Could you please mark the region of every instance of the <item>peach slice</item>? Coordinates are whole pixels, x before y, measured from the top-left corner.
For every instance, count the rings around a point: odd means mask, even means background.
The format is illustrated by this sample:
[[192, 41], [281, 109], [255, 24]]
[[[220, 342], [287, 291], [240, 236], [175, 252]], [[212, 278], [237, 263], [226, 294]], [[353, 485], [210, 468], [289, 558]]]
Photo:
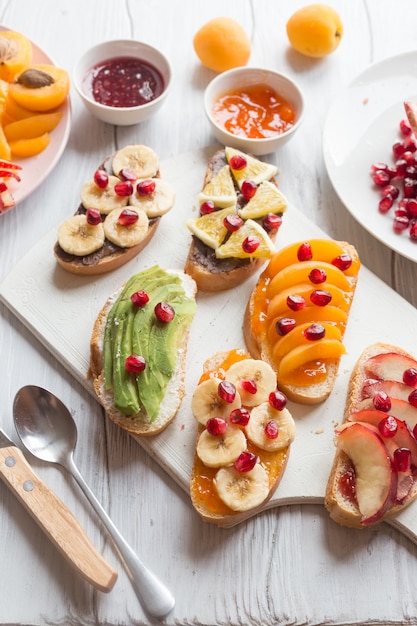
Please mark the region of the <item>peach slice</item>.
[[11, 123], [4, 126], [4, 133], [8, 141], [11, 142], [23, 139], [33, 139], [53, 130], [59, 123], [62, 118], [63, 113], [59, 111], [50, 113], [39, 114], [20, 120]]
[[[281, 270], [273, 277], [266, 290], [266, 295], [271, 299], [277, 294], [290, 287], [300, 283], [309, 282], [309, 275], [311, 271], [316, 269], [323, 270], [326, 274], [326, 282], [338, 287], [342, 290], [347, 292], [352, 291], [352, 284], [342, 271], [330, 263], [319, 261], [306, 261], [288, 266]], [[315, 288], [320, 288], [317, 283]]]
[[22, 34], [14, 31], [4, 31], [0, 33], [0, 78], [5, 81], [10, 83], [22, 71], [24, 67], [30, 64], [32, 59], [32, 47], [29, 39]]
[[[310, 327], [311, 323], [308, 322], [295, 327], [293, 330], [276, 342], [272, 349], [272, 356], [275, 363], [278, 363], [285, 355], [298, 346], [307, 345], [311, 344], [313, 342], [305, 336], [304, 331]], [[325, 329], [325, 339], [336, 339], [342, 342], [342, 334], [339, 328], [333, 324], [323, 322], [322, 325]]]
[[292, 295], [298, 295], [304, 298], [307, 306], [312, 304], [310, 297], [312, 293], [318, 289], [328, 291], [331, 295], [331, 305], [338, 307], [345, 311], [348, 311], [353, 297], [352, 292], [348, 293], [333, 285], [326, 282], [316, 286], [309, 283], [302, 283], [286, 289], [282, 292], [275, 295], [268, 304], [267, 310], [267, 314], [269, 318], [281, 315], [291, 315], [291, 310], [288, 306], [287, 302], [287, 298]]
[[14, 82], [10, 84], [9, 92], [18, 105], [32, 111], [41, 111], [43, 112], [58, 108], [65, 100], [68, 94], [70, 86], [69, 74], [63, 69], [52, 65], [42, 64], [38, 64], [29, 66], [20, 74]]
[[[395, 398], [390, 398], [391, 403], [391, 407], [388, 414], [395, 416], [398, 419], [407, 423], [407, 424], [412, 431], [417, 424], [417, 409], [406, 400]], [[369, 397], [364, 399], [355, 407], [356, 411], [365, 410], [370, 410], [375, 408], [372, 398]]]
[[[287, 315], [295, 320], [297, 325], [307, 323], [320, 322], [325, 322], [332, 323], [338, 327], [343, 335], [345, 329], [348, 317], [348, 313], [337, 307], [329, 305], [323, 307], [309, 306], [294, 312], [291, 311], [291, 315]], [[268, 341], [272, 344], [281, 339], [276, 330], [276, 323], [284, 316], [280, 315], [272, 319], [268, 326], [267, 335]]]
[[[346, 254], [352, 256], [348, 249], [343, 246], [343, 242], [338, 242], [333, 240], [321, 239], [312, 239], [305, 242], [310, 244], [312, 252], [312, 260], [316, 259], [330, 263], [337, 257]], [[301, 243], [297, 242], [283, 248], [274, 255], [270, 261], [265, 271], [268, 276], [272, 277], [286, 267], [299, 262], [298, 253]], [[348, 276], [356, 276], [360, 267], [360, 261], [356, 254], [352, 259], [352, 263], [349, 269], [344, 270], [344, 274]]]
[[44, 133], [43, 135], [30, 139], [23, 139], [11, 142], [9, 143], [10, 147], [11, 153], [13, 157], [24, 158], [34, 156], [42, 151], [49, 145], [50, 141], [50, 137], [49, 133]]
[[389, 352], [378, 354], [369, 358], [364, 365], [364, 373], [367, 378], [371, 378], [385, 380], [391, 380], [399, 382], [403, 382], [403, 375], [406, 370], [412, 368], [417, 370], [417, 361], [405, 355], [394, 352]]
[[392, 504], [397, 490], [397, 474], [393, 471], [391, 459], [388, 449], [382, 440], [376, 428], [369, 425], [352, 422], [336, 432], [337, 438], [337, 448], [348, 456], [354, 466], [356, 477], [356, 493], [359, 510], [362, 516], [362, 525], [368, 525], [379, 521]]
[[[284, 384], [292, 384], [296, 377], [295, 372], [301, 368], [306, 369], [306, 365], [312, 362], [312, 371], [317, 367], [313, 362], [318, 361], [321, 363], [331, 360], [340, 358], [345, 352], [345, 347], [338, 339], [324, 339], [307, 345], [301, 345], [296, 347], [284, 356], [279, 365], [277, 374], [278, 382]], [[312, 377], [311, 384], [315, 383], [314, 377]]]

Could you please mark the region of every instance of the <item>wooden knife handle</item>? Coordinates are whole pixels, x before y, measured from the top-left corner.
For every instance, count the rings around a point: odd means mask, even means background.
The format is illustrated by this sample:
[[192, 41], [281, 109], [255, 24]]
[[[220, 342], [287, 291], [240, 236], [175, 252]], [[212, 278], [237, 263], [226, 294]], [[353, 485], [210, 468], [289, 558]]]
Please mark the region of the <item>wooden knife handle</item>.
[[33, 471], [20, 449], [14, 446], [0, 448], [0, 477], [8, 485], [35, 520], [61, 552], [87, 581], [101, 591], [108, 592], [113, 588], [117, 578], [117, 573], [107, 562], [96, 549], [72, 513], [53, 491], [46, 486]]

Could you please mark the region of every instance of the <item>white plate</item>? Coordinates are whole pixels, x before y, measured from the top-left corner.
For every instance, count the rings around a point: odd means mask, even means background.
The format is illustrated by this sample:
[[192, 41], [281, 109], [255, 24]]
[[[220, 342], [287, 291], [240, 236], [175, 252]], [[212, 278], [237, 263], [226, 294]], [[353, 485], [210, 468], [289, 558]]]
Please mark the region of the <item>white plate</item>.
[[324, 159], [329, 176], [334, 187], [341, 200], [355, 219], [376, 238], [404, 257], [417, 262], [417, 243], [410, 240], [407, 231], [399, 235], [393, 231], [393, 211], [383, 215], [378, 212], [379, 195], [373, 184], [370, 172], [371, 164], [378, 161], [393, 164], [392, 145], [400, 139], [399, 122], [406, 117], [403, 104], [405, 100], [417, 99], [417, 52], [410, 52], [386, 59], [370, 66], [343, 90], [330, 108], [325, 124], [323, 142]]
[[[22, 180], [10, 188], [16, 204], [17, 205], [25, 199], [46, 179], [58, 162], [64, 150], [68, 140], [71, 122], [71, 110], [69, 96], [66, 101], [59, 109], [63, 112], [63, 116], [59, 124], [51, 133], [51, 139], [50, 143], [46, 149], [38, 155], [29, 158], [21, 159], [12, 159], [24, 168], [19, 174]], [[51, 58], [32, 42], [32, 62], [35, 64], [50, 64], [55, 65]], [[12, 29], [0, 25], [0, 31]]]

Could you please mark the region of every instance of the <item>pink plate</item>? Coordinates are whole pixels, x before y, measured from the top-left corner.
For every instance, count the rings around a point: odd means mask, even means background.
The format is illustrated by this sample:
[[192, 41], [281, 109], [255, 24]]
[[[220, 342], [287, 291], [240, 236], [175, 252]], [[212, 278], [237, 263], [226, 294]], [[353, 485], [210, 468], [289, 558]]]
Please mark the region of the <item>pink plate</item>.
[[[19, 174], [21, 178], [21, 182], [14, 184], [10, 183], [10, 190], [14, 198], [16, 205], [25, 199], [47, 178], [60, 159], [67, 143], [69, 135], [71, 122], [71, 108], [69, 96], [66, 101], [59, 109], [63, 112], [63, 116], [59, 124], [51, 133], [51, 140], [49, 145], [43, 152], [33, 157], [22, 159], [14, 159], [14, 162], [18, 164], [23, 168]], [[35, 64], [54, 64], [50, 57], [45, 54], [45, 53], [31, 41], [33, 53], [32, 62]], [[13, 30], [0, 25], [0, 31], [9, 30]]]

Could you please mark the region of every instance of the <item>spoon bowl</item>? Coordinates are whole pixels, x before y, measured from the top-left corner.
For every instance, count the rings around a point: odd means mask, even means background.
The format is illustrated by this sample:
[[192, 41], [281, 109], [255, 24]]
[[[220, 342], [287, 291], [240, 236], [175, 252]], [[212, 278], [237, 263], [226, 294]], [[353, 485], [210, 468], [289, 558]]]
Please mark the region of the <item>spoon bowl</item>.
[[152, 572], [147, 569], [120, 533], [81, 475], [73, 460], [73, 453], [77, 440], [77, 428], [71, 414], [66, 406], [52, 393], [40, 387], [29, 385], [20, 389], [15, 396], [13, 407], [13, 414], [16, 430], [24, 446], [36, 457], [44, 461], [60, 465], [73, 476], [98, 515], [112, 539], [139, 600], [147, 612], [154, 617], [161, 618], [168, 614], [173, 608], [175, 601], [171, 593]]

